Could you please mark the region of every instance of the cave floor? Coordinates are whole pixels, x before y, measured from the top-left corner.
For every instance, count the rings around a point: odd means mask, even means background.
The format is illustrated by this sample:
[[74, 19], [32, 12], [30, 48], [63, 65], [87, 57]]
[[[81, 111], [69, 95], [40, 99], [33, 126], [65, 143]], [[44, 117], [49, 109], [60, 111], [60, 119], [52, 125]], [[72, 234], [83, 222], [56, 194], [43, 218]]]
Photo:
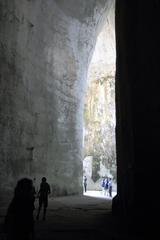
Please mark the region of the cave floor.
[[[70, 239], [83, 240], [93, 240], [102, 238], [106, 238], [108, 240], [124, 240], [129, 239], [133, 240], [138, 239], [143, 239], [141, 235], [137, 235], [128, 232], [127, 228], [127, 223], [120, 218], [113, 216], [111, 211], [112, 203], [112, 199], [108, 197], [103, 198], [90, 196], [86, 195], [81, 196], [54, 197], [50, 197], [49, 200], [48, 207], [45, 222], [41, 218], [41, 214], [39, 219], [40, 220], [35, 220], [35, 240], [66, 240]], [[5, 208], [4, 206], [0, 208], [0, 219], [2, 224], [5, 213]], [[36, 214], [38, 206], [38, 200], [36, 200], [35, 205], [36, 208], [34, 214], [36, 219]], [[3, 240], [2, 233], [0, 240]]]

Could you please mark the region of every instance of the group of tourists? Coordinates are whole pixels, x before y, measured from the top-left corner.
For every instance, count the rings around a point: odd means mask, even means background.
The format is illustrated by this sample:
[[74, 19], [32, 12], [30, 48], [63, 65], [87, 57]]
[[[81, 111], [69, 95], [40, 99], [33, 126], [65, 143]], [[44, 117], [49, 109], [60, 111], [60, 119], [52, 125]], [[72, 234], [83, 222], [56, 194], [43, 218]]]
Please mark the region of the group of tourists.
[[[112, 197], [112, 178], [110, 177], [103, 177], [102, 181], [101, 182], [102, 193], [106, 196]], [[83, 187], [85, 193], [87, 190], [87, 178], [85, 175], [83, 178]]]
[[107, 196], [112, 197], [112, 178], [106, 177], [104, 177], [101, 182], [102, 192], [104, 195], [109, 195]]

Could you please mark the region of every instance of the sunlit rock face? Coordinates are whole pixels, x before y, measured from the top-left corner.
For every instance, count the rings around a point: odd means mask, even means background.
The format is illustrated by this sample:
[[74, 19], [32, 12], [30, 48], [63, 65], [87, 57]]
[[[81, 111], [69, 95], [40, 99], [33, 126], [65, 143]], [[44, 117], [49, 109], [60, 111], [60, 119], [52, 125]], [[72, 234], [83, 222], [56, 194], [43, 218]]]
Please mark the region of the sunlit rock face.
[[[105, 24], [97, 39], [96, 47], [89, 67], [88, 74], [88, 87], [86, 96], [84, 116], [85, 125], [84, 140], [84, 148], [85, 156], [93, 156], [92, 170], [92, 174], [91, 178], [95, 183], [101, 177], [106, 176], [110, 176], [116, 177], [116, 158], [115, 135], [115, 59], [116, 55], [115, 50], [115, 34], [114, 17], [114, 13], [108, 15], [108, 16]], [[87, 171], [85, 170], [85, 171], [87, 175]]]
[[48, 0], [42, 1], [36, 0], [32, 1], [26, 0], [18, 1], [2, 0], [0, 8], [1, 9], [0, 36], [1, 43], [0, 50], [0, 79], [0, 99], [1, 103], [0, 122], [0, 130], [1, 134], [0, 141], [0, 185], [1, 191], [10, 190], [18, 179], [23, 176], [36, 177], [38, 184], [42, 176], [46, 176], [52, 187], [53, 193], [56, 195], [77, 194], [82, 192], [82, 152], [83, 130], [83, 108], [88, 66], [93, 52], [97, 36], [103, 24], [106, 17], [113, 8], [113, 0], [75, 0]]

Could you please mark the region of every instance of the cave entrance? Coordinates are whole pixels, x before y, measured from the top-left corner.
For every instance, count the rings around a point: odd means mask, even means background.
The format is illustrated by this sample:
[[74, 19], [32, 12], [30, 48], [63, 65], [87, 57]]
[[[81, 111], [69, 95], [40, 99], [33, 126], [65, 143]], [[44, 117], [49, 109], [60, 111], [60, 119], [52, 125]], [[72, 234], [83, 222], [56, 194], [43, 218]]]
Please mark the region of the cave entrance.
[[88, 84], [85, 98], [84, 113], [84, 142], [83, 177], [87, 176], [87, 192], [84, 191], [84, 195], [108, 197], [108, 190], [106, 194], [102, 192], [101, 182], [103, 178], [107, 177], [112, 179], [112, 184], [113, 188], [112, 197], [116, 194], [117, 185], [116, 178], [117, 171], [116, 164], [116, 152], [115, 129], [116, 124], [115, 109], [115, 66], [116, 58], [115, 35], [115, 28], [113, 14], [111, 18], [109, 15], [102, 29], [97, 38], [97, 40], [90, 64], [88, 70]]

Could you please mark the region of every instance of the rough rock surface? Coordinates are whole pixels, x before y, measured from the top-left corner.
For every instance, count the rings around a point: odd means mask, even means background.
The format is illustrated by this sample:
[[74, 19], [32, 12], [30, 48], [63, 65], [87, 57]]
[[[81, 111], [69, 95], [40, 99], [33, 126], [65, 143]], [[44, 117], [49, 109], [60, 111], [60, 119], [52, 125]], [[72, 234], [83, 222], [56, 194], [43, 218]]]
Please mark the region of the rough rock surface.
[[0, 0], [1, 17], [0, 26], [1, 32], [0, 39], [1, 43], [0, 48], [0, 67], [1, 71], [0, 80], [0, 100], [1, 104], [0, 119], [0, 130], [1, 134], [0, 143], [0, 166], [1, 174], [0, 179], [0, 189], [10, 189], [15, 183], [17, 179], [23, 176], [37, 177], [38, 182], [43, 175], [46, 175], [57, 195], [76, 194], [82, 192], [82, 159], [83, 101], [86, 83], [86, 77], [88, 66], [95, 44], [98, 33], [113, 2], [103, 0], [75, 1], [71, 0], [67, 1], [62, 0], [58, 1], [54, 0], [38, 1], [16, 0], [12, 1], [8, 0]]

